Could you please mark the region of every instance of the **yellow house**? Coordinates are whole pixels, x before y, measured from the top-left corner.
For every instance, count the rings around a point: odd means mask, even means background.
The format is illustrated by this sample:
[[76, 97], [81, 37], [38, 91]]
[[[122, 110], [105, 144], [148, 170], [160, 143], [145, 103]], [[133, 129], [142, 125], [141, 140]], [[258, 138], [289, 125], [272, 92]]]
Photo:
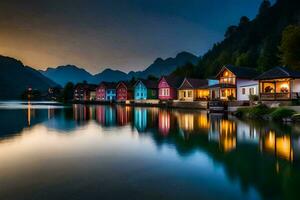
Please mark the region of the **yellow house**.
[[199, 79], [185, 78], [182, 83], [178, 89], [178, 99], [182, 101], [189, 101], [204, 100], [208, 100], [209, 96], [209, 90], [208, 88], [209, 80], [205, 79]]

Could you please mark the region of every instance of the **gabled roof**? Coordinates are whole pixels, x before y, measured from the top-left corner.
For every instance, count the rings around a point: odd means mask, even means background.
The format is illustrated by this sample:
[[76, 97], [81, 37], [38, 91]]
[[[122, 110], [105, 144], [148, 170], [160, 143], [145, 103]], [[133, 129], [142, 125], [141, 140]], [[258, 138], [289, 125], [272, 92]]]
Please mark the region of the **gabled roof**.
[[230, 71], [238, 78], [252, 79], [256, 77], [259, 74], [257, 70], [252, 68], [246, 67], [238, 67], [231, 65], [226, 65], [224, 66], [223, 66], [219, 73], [218, 73], [216, 77], [219, 77], [222, 72], [226, 69], [228, 69]]
[[208, 86], [208, 80], [206, 79], [197, 79], [189, 78], [185, 78], [179, 88], [180, 89], [194, 89], [207, 88]]
[[169, 76], [165, 76], [161, 77], [161, 80], [160, 78], [159, 82], [164, 78], [170, 87], [177, 88], [179, 87], [184, 79], [184, 78], [176, 76], [170, 75]]
[[255, 78], [257, 80], [266, 80], [270, 79], [287, 78], [300, 78], [300, 72], [298, 71], [293, 71], [288, 69], [284, 67], [278, 66], [279, 67], [275, 67], [263, 73]]
[[131, 83], [133, 82], [125, 81], [122, 81], [118, 82], [118, 84], [116, 86], [117, 89], [121, 84], [125, 85], [125, 86], [128, 90], [132, 89], [135, 84]]

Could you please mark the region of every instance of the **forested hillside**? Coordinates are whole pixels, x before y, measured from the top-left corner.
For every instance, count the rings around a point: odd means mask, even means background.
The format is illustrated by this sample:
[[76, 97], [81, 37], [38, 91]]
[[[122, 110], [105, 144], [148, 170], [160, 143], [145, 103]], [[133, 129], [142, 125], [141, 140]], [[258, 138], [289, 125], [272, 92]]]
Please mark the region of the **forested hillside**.
[[208, 77], [214, 75], [220, 69], [222, 65], [231, 64], [238, 66], [243, 66], [257, 68], [260, 72], [278, 65], [285, 65], [292, 68], [300, 69], [300, 50], [299, 52], [300, 46], [300, 0], [279, 0], [273, 5], [267, 0], [262, 2], [257, 15], [251, 22], [248, 17], [242, 16], [238, 25], [233, 25], [229, 27], [225, 33], [225, 38], [222, 42], [214, 44], [213, 48], [201, 57], [200, 61], [196, 65], [188, 64], [176, 69], [173, 73], [177, 75], [196, 77]]

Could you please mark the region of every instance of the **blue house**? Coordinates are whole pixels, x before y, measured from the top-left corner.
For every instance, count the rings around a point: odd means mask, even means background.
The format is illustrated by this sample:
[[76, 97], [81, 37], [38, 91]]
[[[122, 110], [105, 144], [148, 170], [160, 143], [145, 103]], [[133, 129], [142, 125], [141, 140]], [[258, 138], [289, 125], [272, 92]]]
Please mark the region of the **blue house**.
[[158, 85], [157, 81], [147, 80], [138, 80], [135, 85], [134, 88], [134, 99], [137, 100], [153, 99], [157, 99], [158, 89], [157, 85]]
[[116, 84], [114, 83], [110, 84], [109, 84], [106, 89], [106, 100], [108, 101], [112, 101], [116, 100]]
[[96, 92], [96, 99], [100, 101], [112, 101], [116, 100], [116, 88], [117, 84], [112, 82], [103, 82], [97, 87]]

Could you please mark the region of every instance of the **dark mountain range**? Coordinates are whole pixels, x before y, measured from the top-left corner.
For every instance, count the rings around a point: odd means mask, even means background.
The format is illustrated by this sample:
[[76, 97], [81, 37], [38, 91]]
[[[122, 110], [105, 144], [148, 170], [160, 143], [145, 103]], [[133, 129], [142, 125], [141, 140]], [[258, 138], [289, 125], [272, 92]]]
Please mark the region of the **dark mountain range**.
[[57, 86], [57, 84], [48, 78], [42, 75], [41, 73], [34, 69], [23, 65], [22, 62], [12, 58], [3, 56], [0, 56], [0, 67], [1, 71], [0, 76], [0, 88], [1, 92], [0, 95], [0, 99], [19, 99], [24, 91], [30, 87], [38, 90], [42, 92], [46, 92], [49, 87]]
[[85, 80], [91, 83], [97, 84], [102, 81], [112, 81], [129, 80], [133, 77], [140, 78], [146, 78], [150, 75], [154, 76], [159, 77], [163, 75], [168, 75], [178, 67], [188, 63], [196, 64], [200, 58], [190, 53], [186, 52], [182, 52], [177, 54], [175, 58], [168, 58], [166, 59], [158, 58], [149, 66], [143, 71], [134, 72], [132, 71], [127, 74], [127, 73], [118, 70], [106, 69], [100, 73], [93, 75], [81, 68], [72, 65], [60, 66], [56, 68], [49, 68], [44, 71], [39, 71], [44, 75], [59, 84], [63, 86], [69, 81], [76, 83], [81, 82]]
[[93, 75], [92, 75], [84, 69], [73, 65], [67, 65], [63, 66], [59, 66], [55, 68], [47, 68], [47, 70], [45, 71], [40, 70], [41, 73], [45, 76], [49, 78], [55, 82], [63, 86], [68, 82], [70, 81], [74, 83], [83, 82], [83, 81], [87, 81], [92, 83], [94, 79]]
[[[300, 0], [277, 0], [272, 6], [269, 0], [263, 0], [257, 15], [253, 20], [249, 20], [246, 16], [242, 16], [238, 25], [229, 26], [225, 34], [225, 40], [215, 44], [212, 49], [202, 56], [199, 62], [195, 65], [186, 65], [179, 68], [173, 73], [176, 75], [185, 75], [187, 74], [193, 77], [209, 77], [216, 74], [219, 69], [224, 65], [231, 64], [238, 66], [243, 66], [255, 68], [262, 72], [278, 65], [289, 65], [286, 63], [282, 62], [282, 53], [280, 48], [283, 32], [289, 25], [299, 26], [300, 22]], [[293, 52], [289, 51], [290, 55]]]
[[113, 70], [108, 68], [103, 71], [102, 72], [95, 75], [94, 74], [93, 81], [94, 83], [98, 83], [102, 81], [106, 81], [106, 82], [122, 80], [127, 80], [131, 79], [131, 76], [130, 76], [124, 72], [117, 70]]
[[168, 75], [172, 72], [178, 67], [184, 65], [188, 63], [195, 64], [199, 61], [198, 57], [190, 53], [186, 52], [182, 52], [178, 54], [177, 54], [175, 58], [169, 58], [165, 59], [159, 58], [156, 59], [153, 64], [152, 64], [143, 71], [137, 72], [131, 72], [128, 74], [135, 77], [146, 78], [150, 75], [154, 76], [159, 77], [163, 75]]

